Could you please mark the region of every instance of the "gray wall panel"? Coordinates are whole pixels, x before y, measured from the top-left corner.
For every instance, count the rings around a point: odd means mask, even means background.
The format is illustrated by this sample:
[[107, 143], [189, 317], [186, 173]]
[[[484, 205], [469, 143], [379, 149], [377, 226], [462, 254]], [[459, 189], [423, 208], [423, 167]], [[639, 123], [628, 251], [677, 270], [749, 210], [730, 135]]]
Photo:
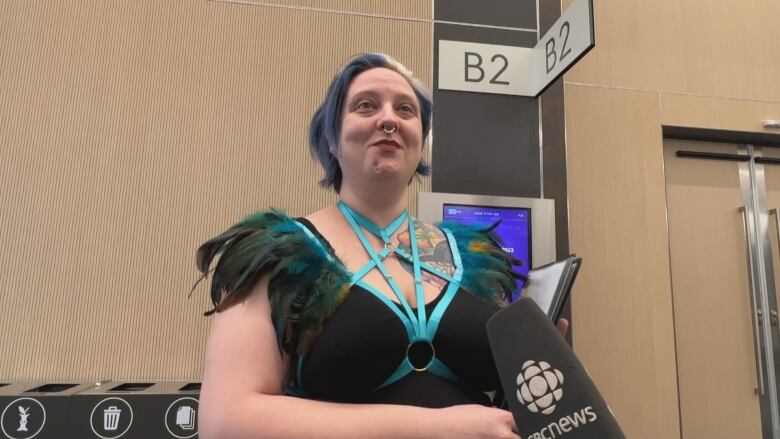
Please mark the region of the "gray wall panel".
[[[569, 254], [568, 219], [565, 124], [563, 84], [562, 76], [542, 94], [540, 99], [542, 130], [542, 160], [543, 194], [545, 198], [551, 198], [555, 199], [556, 219], [556, 244], [558, 257], [562, 258]], [[560, 2], [541, 1], [539, 5], [539, 12], [540, 34], [544, 35], [561, 15]]]
[[[434, 73], [433, 159], [432, 189], [436, 192], [450, 192], [508, 196], [539, 197], [541, 193], [539, 155], [538, 102], [534, 99], [515, 96], [438, 90], [438, 78]], [[450, 40], [530, 47], [536, 45], [536, 32], [529, 32], [435, 23], [434, 28], [434, 69], [438, 64], [438, 40]]]
[[[545, 198], [552, 198], [555, 202], [556, 250], [559, 259], [569, 255], [568, 207], [565, 124], [563, 78], [561, 77], [543, 93], [540, 99], [540, 105], [542, 130], [542, 168], [543, 194]], [[541, 1], [539, 13], [540, 35], [544, 35], [561, 15], [560, 2]], [[570, 320], [572, 326], [566, 336], [568, 343], [573, 344], [574, 324], [571, 313], [571, 301], [567, 301], [561, 316]]]
[[536, 17], [536, 0], [483, 0], [479, 1], [469, 0], [434, 0], [434, 19], [443, 21], [523, 28], [535, 29], [537, 24]]
[[495, 95], [438, 90], [435, 94], [433, 162], [432, 191], [507, 196], [540, 197], [538, 105], [535, 99], [501, 95]]

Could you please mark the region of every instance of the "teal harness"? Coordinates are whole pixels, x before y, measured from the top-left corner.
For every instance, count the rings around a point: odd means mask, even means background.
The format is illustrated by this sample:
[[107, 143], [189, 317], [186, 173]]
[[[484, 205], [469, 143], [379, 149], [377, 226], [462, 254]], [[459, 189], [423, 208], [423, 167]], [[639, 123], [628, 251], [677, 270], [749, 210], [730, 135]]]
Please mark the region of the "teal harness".
[[[448, 230], [442, 229], [448, 241], [455, 267], [455, 273], [451, 276], [425, 263], [420, 261], [413, 219], [405, 211], [389, 225], [384, 228], [380, 228], [367, 218], [340, 201], [338, 207], [362, 244], [371, 260], [351, 276], [350, 286], [357, 285], [377, 297], [396, 314], [405, 328], [409, 342], [404, 359], [390, 377], [376, 387], [375, 391], [394, 383], [414, 371], [431, 373], [454, 382], [459, 381], [452, 371], [437, 358], [433, 342], [442, 317], [460, 287], [463, 271], [461, 260], [454, 237]], [[412, 263], [417, 303], [417, 313], [413, 311], [401, 290], [382, 261], [392, 253]], [[429, 317], [426, 314], [422, 269], [447, 281], [447, 287]], [[363, 277], [374, 268], [378, 269], [384, 277], [397, 299], [397, 303], [364, 281]], [[393, 245], [390, 238], [404, 223], [408, 223], [411, 250], [411, 254]], [[364, 228], [384, 242], [384, 247], [378, 253], [369, 242], [362, 228]], [[303, 357], [299, 357], [296, 374], [298, 391], [302, 390], [302, 370]], [[301, 226], [310, 238], [320, 242], [308, 228]], [[414, 360], [409, 359], [412, 352]], [[332, 255], [328, 254], [329, 258], [333, 259]]]

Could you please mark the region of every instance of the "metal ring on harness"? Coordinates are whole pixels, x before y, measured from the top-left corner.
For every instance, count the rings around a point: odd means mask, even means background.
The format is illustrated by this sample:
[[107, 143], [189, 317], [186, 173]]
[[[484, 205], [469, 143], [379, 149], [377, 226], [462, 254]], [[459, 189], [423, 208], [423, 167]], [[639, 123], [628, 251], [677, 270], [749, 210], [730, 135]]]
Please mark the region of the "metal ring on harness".
[[[432, 343], [428, 341], [420, 340], [409, 344], [406, 351], [406, 356], [415, 371], [419, 372], [423, 372], [427, 370], [435, 357], [435, 349]], [[424, 359], [424, 361], [418, 361]]]

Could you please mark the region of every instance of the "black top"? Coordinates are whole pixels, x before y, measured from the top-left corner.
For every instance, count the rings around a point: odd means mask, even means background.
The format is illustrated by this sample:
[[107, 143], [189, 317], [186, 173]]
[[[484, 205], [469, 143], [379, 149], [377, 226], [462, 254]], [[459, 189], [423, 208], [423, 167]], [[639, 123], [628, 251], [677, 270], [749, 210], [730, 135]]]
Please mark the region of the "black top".
[[[391, 375], [405, 357], [409, 341], [403, 325], [396, 314], [371, 293], [358, 286], [353, 286], [346, 298], [326, 321], [322, 332], [301, 364], [301, 388], [309, 397], [320, 400], [360, 403], [388, 403], [432, 407], [443, 407], [468, 403], [491, 404], [484, 392], [498, 389], [499, 381], [488, 342], [485, 324], [495, 311], [495, 306], [460, 288], [443, 316], [433, 342], [436, 357], [459, 378], [457, 383], [428, 372], [412, 372], [393, 384], [378, 390], [373, 390]], [[332, 247], [310, 222], [301, 218], [299, 222], [309, 228], [334, 255]], [[429, 316], [442, 295], [425, 305]]]

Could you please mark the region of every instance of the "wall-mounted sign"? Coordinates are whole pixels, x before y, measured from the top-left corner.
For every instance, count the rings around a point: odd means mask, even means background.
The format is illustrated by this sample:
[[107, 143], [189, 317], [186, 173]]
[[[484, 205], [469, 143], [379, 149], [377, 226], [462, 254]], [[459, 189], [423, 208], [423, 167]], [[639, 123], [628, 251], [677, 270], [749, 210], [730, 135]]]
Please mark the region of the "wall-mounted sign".
[[474, 92], [530, 96], [536, 97], [591, 49], [595, 44], [592, 0], [575, 0], [533, 48], [443, 40], [439, 41], [439, 67], [438, 88], [442, 89]]

